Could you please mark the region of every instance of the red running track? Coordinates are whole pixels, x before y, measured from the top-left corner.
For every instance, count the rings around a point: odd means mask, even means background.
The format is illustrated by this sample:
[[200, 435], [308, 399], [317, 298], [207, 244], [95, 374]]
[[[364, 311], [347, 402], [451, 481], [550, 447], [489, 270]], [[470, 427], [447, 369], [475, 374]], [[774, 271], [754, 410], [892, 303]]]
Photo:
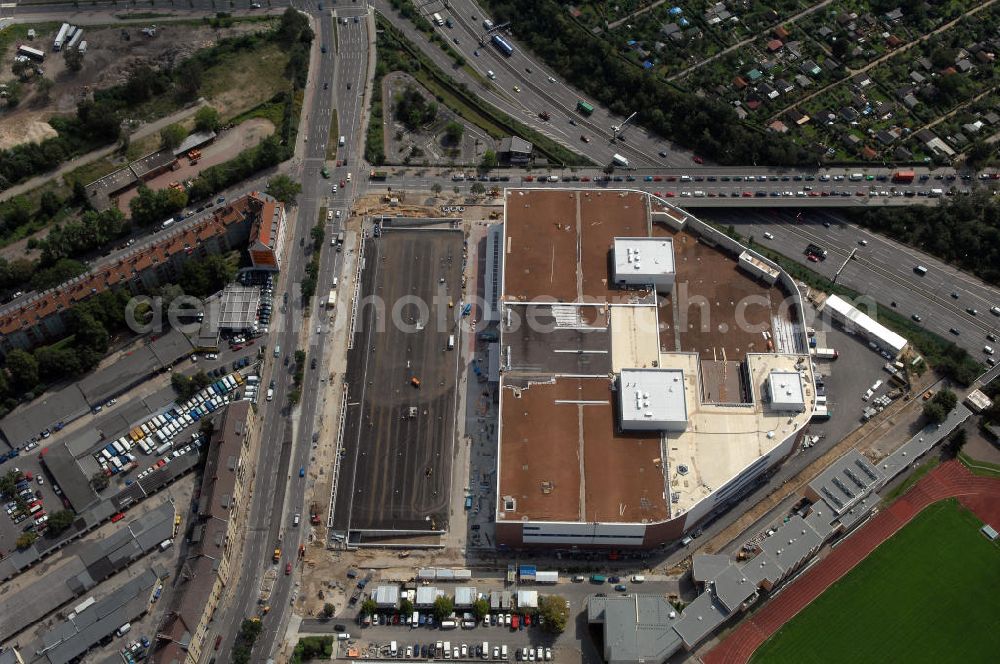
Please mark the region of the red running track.
[[877, 515], [753, 615], [744, 621], [718, 645], [703, 657], [705, 664], [745, 664], [757, 648], [779, 629], [927, 506], [943, 499], [955, 497], [985, 522], [996, 526], [1000, 525], [1000, 480], [972, 475], [960, 462], [950, 461], [934, 469], [888, 508]]

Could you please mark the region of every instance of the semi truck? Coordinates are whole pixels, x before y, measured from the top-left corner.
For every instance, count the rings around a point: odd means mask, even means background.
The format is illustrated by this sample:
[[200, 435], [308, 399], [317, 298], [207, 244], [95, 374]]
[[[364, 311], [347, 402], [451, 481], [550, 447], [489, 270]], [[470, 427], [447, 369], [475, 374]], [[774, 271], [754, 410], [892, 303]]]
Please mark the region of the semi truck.
[[371, 170], [370, 175], [370, 180], [379, 181], [383, 181], [387, 179], [388, 175], [386, 171]]
[[810, 353], [814, 358], [821, 359], [834, 360], [839, 357], [839, 353], [835, 349], [829, 348], [811, 348]]
[[504, 55], [509, 57], [513, 54], [514, 50], [513, 46], [499, 34], [494, 34], [491, 39], [492, 42], [497, 49], [501, 51]]
[[53, 43], [53, 50], [57, 51], [61, 50], [64, 42], [71, 27], [69, 23], [63, 23], [61, 26], [59, 31]]
[[915, 171], [909, 170], [907, 171], [896, 171], [892, 177], [892, 181], [896, 183], [909, 184], [913, 182], [916, 176]]

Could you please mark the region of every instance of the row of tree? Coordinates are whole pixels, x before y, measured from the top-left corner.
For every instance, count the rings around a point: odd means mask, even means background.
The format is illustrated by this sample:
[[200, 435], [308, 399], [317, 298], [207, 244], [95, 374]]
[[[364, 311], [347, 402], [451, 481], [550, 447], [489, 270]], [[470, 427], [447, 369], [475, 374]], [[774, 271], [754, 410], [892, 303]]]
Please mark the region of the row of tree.
[[820, 153], [797, 146], [790, 138], [763, 132], [742, 123], [730, 107], [719, 101], [697, 96], [673, 86], [661, 78], [637, 67], [620, 56], [608, 42], [584, 29], [556, 0], [490, 0], [496, 23], [510, 22], [511, 30], [518, 40], [585, 94], [622, 117], [638, 111], [637, 122], [721, 164], [790, 165], [816, 164]]
[[852, 220], [865, 227], [891, 238], [918, 248], [960, 268], [973, 273], [991, 284], [1000, 285], [1000, 202], [986, 189], [980, 188], [970, 195], [959, 195], [944, 199], [938, 206], [870, 207], [850, 213]]

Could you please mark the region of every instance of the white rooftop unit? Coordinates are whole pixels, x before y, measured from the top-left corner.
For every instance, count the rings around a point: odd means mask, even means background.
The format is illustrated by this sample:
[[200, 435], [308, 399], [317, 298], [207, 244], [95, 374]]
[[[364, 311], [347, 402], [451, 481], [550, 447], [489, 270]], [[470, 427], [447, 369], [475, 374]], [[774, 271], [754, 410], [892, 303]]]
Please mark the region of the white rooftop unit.
[[476, 599], [476, 587], [455, 587], [455, 599], [454, 603], [455, 607], [471, 607]]
[[433, 586], [419, 586], [416, 590], [416, 594], [414, 603], [416, 607], [421, 608], [429, 607], [433, 605], [439, 594], [439, 592], [437, 588]]
[[399, 586], [393, 585], [379, 585], [375, 590], [372, 596], [376, 604], [380, 608], [394, 608], [398, 606], [400, 594]]
[[905, 349], [908, 343], [905, 338], [882, 325], [837, 295], [829, 295], [824, 304], [823, 311], [829, 310], [832, 317], [840, 322], [847, 330], [856, 332], [893, 354], [897, 355]]
[[785, 411], [805, 412], [805, 400], [802, 379], [798, 372], [778, 371], [772, 371], [768, 377], [768, 386], [772, 408]]
[[620, 372], [618, 395], [622, 430], [650, 430], [683, 431], [687, 428], [687, 413], [683, 371], [679, 369], [624, 369]]
[[753, 276], [763, 281], [769, 285], [773, 285], [779, 277], [779, 271], [775, 268], [759, 258], [755, 256], [748, 251], [744, 251], [739, 255], [738, 265]]
[[533, 590], [517, 590], [517, 608], [537, 608], [538, 604], [538, 592]]
[[615, 238], [613, 251], [614, 259], [614, 267], [613, 282], [618, 285], [653, 285], [659, 292], [668, 292], [672, 289], [676, 275], [672, 240], [668, 238]]

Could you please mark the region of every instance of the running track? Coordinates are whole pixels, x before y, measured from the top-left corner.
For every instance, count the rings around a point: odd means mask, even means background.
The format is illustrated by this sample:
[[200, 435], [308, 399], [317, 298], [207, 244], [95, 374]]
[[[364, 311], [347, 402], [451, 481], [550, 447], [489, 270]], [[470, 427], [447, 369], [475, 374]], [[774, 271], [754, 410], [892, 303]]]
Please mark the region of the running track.
[[748, 661], [756, 649], [781, 627], [902, 527], [928, 505], [947, 498], [955, 497], [985, 522], [1000, 528], [1000, 479], [973, 476], [959, 461], [950, 461], [936, 468], [900, 498], [862, 527], [752, 616], [744, 621], [718, 645], [703, 657], [705, 664], [743, 664]]

